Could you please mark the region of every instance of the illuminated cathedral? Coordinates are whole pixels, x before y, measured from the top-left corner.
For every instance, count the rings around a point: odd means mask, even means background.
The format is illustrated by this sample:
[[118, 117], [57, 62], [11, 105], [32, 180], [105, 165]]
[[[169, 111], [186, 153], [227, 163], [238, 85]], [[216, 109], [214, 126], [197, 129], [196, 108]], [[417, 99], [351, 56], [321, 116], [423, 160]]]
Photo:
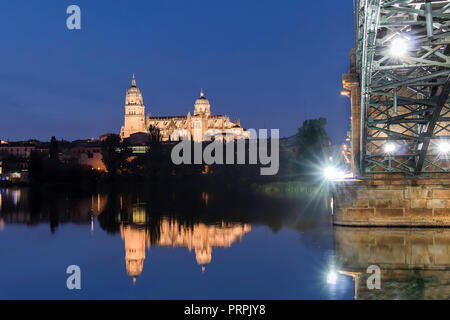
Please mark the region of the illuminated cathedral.
[[232, 122], [228, 116], [216, 115], [211, 114], [211, 106], [209, 101], [205, 96], [202, 89], [200, 95], [194, 105], [194, 114], [189, 113], [185, 116], [165, 116], [155, 117], [150, 114], [146, 116], [142, 93], [136, 84], [134, 73], [131, 85], [126, 94], [125, 105], [125, 119], [120, 134], [121, 138], [126, 138], [135, 133], [148, 133], [150, 125], [160, 130], [161, 136], [163, 141], [176, 141], [184, 139], [190, 139], [197, 142], [206, 141], [205, 137], [210, 137], [211, 140], [224, 139], [228, 141], [232, 139], [249, 139], [249, 132], [241, 127], [239, 120]]

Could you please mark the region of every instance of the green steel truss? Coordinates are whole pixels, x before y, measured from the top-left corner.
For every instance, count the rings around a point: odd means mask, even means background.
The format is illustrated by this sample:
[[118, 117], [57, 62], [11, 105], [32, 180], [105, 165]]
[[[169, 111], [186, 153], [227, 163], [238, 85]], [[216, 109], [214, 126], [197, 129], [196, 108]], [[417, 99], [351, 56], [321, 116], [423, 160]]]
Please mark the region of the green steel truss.
[[[355, 32], [356, 64], [361, 90], [361, 119], [352, 119], [361, 122], [360, 169], [359, 176], [365, 176], [377, 173], [404, 173], [412, 176], [427, 173], [450, 172], [450, 156], [439, 151], [438, 145], [445, 141], [450, 142], [450, 109], [449, 105], [450, 77], [450, 1], [384, 0], [359, 0], [355, 12]], [[401, 56], [396, 56], [391, 53], [391, 46], [396, 38], [402, 38], [407, 45], [407, 53]], [[385, 144], [393, 144], [396, 150], [390, 154], [386, 152]]]

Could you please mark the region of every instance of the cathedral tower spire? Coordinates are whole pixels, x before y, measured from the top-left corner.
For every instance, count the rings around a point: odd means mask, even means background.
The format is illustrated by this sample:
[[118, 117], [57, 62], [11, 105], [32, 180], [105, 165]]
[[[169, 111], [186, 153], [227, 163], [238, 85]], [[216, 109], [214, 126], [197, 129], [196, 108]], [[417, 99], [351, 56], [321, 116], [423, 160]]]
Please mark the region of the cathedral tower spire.
[[142, 94], [136, 84], [135, 74], [133, 72], [133, 76], [131, 86], [127, 91], [125, 101], [125, 118], [124, 125], [121, 130], [121, 138], [128, 138], [132, 134], [139, 132], [147, 132], [147, 127], [145, 121], [145, 106], [144, 106]]

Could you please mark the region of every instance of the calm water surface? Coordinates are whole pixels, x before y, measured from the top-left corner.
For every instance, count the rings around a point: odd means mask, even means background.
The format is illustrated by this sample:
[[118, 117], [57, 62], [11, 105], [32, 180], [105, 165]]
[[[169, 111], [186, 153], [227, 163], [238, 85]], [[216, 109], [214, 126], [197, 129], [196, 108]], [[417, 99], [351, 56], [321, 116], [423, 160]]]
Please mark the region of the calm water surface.
[[[0, 214], [0, 299], [315, 299], [354, 299], [356, 290], [357, 298], [448, 298], [447, 263], [450, 234], [442, 231], [425, 231], [418, 235], [409, 231], [378, 229], [370, 232], [355, 228], [332, 228], [330, 202], [327, 197], [299, 197], [299, 201], [290, 201], [188, 190], [173, 192], [138, 189], [128, 193], [114, 192], [79, 195], [22, 189], [3, 189], [1, 193]], [[375, 292], [365, 289], [366, 269], [370, 264], [379, 264], [385, 277], [382, 289]], [[82, 275], [81, 290], [68, 290], [66, 286], [66, 268], [70, 265], [80, 265]]]

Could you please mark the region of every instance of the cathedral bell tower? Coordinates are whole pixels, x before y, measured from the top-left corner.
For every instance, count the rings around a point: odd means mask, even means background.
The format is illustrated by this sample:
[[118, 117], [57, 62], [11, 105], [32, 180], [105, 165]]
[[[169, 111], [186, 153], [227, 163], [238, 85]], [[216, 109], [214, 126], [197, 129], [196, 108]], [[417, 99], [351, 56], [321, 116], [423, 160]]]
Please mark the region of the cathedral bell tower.
[[127, 91], [126, 95], [125, 108], [125, 118], [124, 125], [121, 129], [121, 138], [128, 138], [132, 134], [139, 132], [148, 132], [145, 123], [145, 107], [143, 103], [143, 98], [141, 93], [139, 89], [136, 84], [135, 75], [133, 75], [131, 86]]
[[207, 120], [210, 115], [210, 103], [208, 99], [204, 95], [203, 89], [201, 89], [200, 97], [196, 101], [194, 107], [194, 115], [192, 135], [194, 141], [199, 142], [204, 140], [204, 135], [207, 129]]

